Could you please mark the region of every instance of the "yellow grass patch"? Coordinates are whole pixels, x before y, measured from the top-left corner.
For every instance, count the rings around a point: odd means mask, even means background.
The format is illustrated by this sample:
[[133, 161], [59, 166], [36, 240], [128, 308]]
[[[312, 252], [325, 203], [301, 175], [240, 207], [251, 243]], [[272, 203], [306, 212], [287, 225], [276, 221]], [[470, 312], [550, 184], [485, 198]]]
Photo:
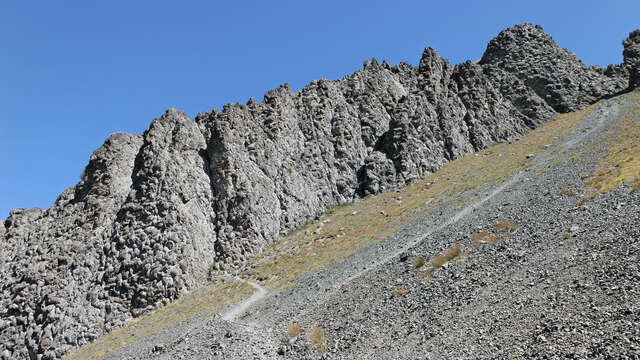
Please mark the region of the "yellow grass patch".
[[398, 297], [403, 296], [409, 293], [409, 290], [405, 288], [399, 288], [401, 289], [394, 290], [392, 294], [394, 297]]
[[595, 172], [589, 177], [587, 184], [592, 188], [586, 199], [591, 198], [596, 195], [613, 189], [623, 184], [633, 184], [634, 188], [640, 186], [640, 91], [637, 90], [627, 95], [634, 104], [627, 109], [625, 109], [620, 120], [617, 125], [608, 131], [608, 148], [606, 154], [603, 155], [599, 161], [599, 165]]

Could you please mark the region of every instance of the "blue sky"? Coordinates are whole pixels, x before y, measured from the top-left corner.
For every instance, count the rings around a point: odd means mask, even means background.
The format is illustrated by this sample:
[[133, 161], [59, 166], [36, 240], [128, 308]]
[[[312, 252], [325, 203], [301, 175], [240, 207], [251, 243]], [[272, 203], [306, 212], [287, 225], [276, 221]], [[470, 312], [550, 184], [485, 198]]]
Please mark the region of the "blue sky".
[[423, 48], [429, 45], [454, 63], [480, 58], [488, 41], [504, 28], [523, 22], [539, 23], [560, 45], [574, 51], [585, 63], [602, 65], [621, 62], [622, 41], [631, 30], [640, 27], [640, 1], [477, 1], [261, 1], [232, 2], [198, 1], [4, 1], [0, 2], [0, 219], [5, 218], [12, 207], [49, 207], [66, 187], [75, 185], [92, 152], [114, 131], [142, 133], [152, 120], [170, 107], [181, 109], [191, 116], [229, 102], [246, 102], [251, 96], [260, 101], [265, 91], [288, 81], [295, 91], [316, 78], [339, 78], [360, 68], [364, 60], [373, 57], [395, 64], [401, 61], [417, 64]]

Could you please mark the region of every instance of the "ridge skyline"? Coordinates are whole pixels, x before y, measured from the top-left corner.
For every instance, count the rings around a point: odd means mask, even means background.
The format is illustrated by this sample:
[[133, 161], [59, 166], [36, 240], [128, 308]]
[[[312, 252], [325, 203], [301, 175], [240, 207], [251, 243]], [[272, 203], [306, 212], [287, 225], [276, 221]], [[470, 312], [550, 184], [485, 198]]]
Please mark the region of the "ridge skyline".
[[[349, 43], [349, 51], [332, 52], [312, 60], [316, 65], [311, 66], [309, 58], [318, 55], [304, 47], [285, 53], [280, 45], [259, 59], [259, 66], [247, 67], [244, 60], [217, 66], [214, 60], [228, 58], [226, 54], [236, 46], [224, 47], [231, 40], [219, 40], [210, 33], [194, 34], [202, 25], [189, 25], [199, 18], [182, 20], [187, 28], [183, 33], [171, 35], [170, 39], [178, 40], [186, 35], [194, 38], [186, 42], [192, 46], [203, 36], [209, 36], [211, 42], [202, 44], [215, 50], [207, 56], [200, 47], [194, 47], [196, 56], [203, 59], [187, 68], [165, 67], [195, 54], [184, 53], [157, 60], [164, 68], [159, 69], [151, 63], [148, 69], [139, 67], [157, 51], [147, 53], [131, 52], [124, 73], [115, 73], [123, 59], [115, 55], [113, 64], [101, 62], [92, 63], [96, 55], [113, 47], [124, 51], [131, 50], [129, 41], [121, 40], [125, 33], [119, 30], [99, 36], [94, 43], [78, 43], [77, 35], [73, 35], [74, 26], [87, 25], [89, 33], [94, 34], [104, 22], [86, 8], [78, 8], [60, 16], [86, 16], [87, 19], [59, 29], [56, 23], [47, 22], [56, 36], [52, 44], [62, 43], [58, 51], [50, 45], [44, 46], [41, 40], [25, 32], [23, 44], [8, 44], [13, 55], [6, 58], [11, 72], [4, 98], [7, 104], [1, 119], [4, 131], [0, 135], [0, 161], [5, 169], [0, 177], [0, 213], [4, 219], [12, 208], [48, 208], [63, 190], [74, 185], [88, 161], [88, 155], [102, 144], [109, 134], [120, 131], [139, 134], [167, 108], [174, 107], [183, 110], [193, 119], [198, 112], [206, 111], [227, 103], [244, 103], [252, 97], [259, 101], [266, 91], [287, 82], [295, 92], [315, 78], [338, 79], [360, 69], [363, 61], [373, 57], [394, 64], [404, 61], [416, 67], [422, 49], [431, 46], [454, 65], [469, 60], [478, 60], [490, 39], [503, 29], [523, 21], [541, 25], [561, 46], [569, 49], [588, 65], [607, 65], [589, 60], [592, 54], [610, 55], [621, 62], [620, 41], [631, 28], [622, 10], [639, 5], [618, 3], [607, 8], [611, 15], [615, 13], [619, 20], [595, 31], [576, 25], [576, 20], [565, 20], [565, 30], [558, 15], [544, 14], [540, 9], [526, 12], [507, 5], [481, 23], [470, 18], [473, 7], [458, 12], [460, 23], [444, 23], [430, 15], [425, 15], [423, 22], [402, 24], [379, 31], [373, 26], [352, 30], [355, 37], [331, 40], [339, 46]], [[373, 4], [370, 9], [361, 9], [362, 16], [335, 15], [340, 19], [347, 18], [355, 24], [338, 23], [339, 30], [355, 26], [380, 10], [380, 4]], [[75, 61], [87, 63], [75, 67], [75, 75], [62, 65], [63, 49], [88, 51], [89, 55], [76, 55]], [[45, 16], [54, 10], [42, 9], [27, 17], [18, 9], [4, 13], [19, 15], [7, 24], [22, 33], [21, 21]], [[248, 59], [265, 45], [247, 44], [247, 40], [232, 38], [247, 50], [238, 55]], [[40, 60], [30, 60], [28, 46], [49, 51], [47, 57]], [[149, 14], [149, 19], [142, 19], [139, 25], [150, 24], [150, 29], [162, 34], [161, 23]], [[579, 41], [572, 41], [586, 33], [598, 51], [590, 51]], [[197, 78], [206, 79], [205, 92], [198, 91], [198, 86], [186, 86]], [[584, 3], [580, 10], [586, 20], [597, 6]], [[264, 29], [265, 37], [272, 38], [286, 30], [278, 26], [274, 29]], [[27, 76], [19, 59], [37, 72]], [[573, 8], [576, 4], [566, 3], [548, 9]], [[288, 66], [279, 66], [286, 53], [289, 57]], [[142, 49], [157, 50], [155, 41], [150, 45], [144, 45]], [[328, 42], [317, 42], [321, 34], [312, 34], [319, 47]], [[253, 19], [260, 8], [245, 13]], [[123, 15], [125, 20], [138, 13], [135, 8], [131, 13]], [[160, 6], [154, 13], [163, 14], [168, 8]], [[132, 21], [126, 20], [123, 28], [132, 27]], [[319, 20], [307, 17], [307, 22], [314, 24]], [[85, 77], [84, 81], [77, 82], [71, 77]], [[603, 51], [606, 46], [615, 47], [615, 51]], [[302, 60], [302, 68], [290, 63]], [[413, 4], [411, 8], [420, 13], [418, 5]], [[180, 12], [194, 12], [196, 6]], [[435, 14], [439, 9], [434, 7], [433, 11], [422, 14]], [[164, 70], [163, 76], [155, 75], [158, 70]], [[97, 23], [92, 26], [87, 22], [92, 19]], [[290, 15], [301, 9], [292, 8]], [[196, 74], [204, 66], [207, 71]], [[312, 36], [302, 27], [305, 36]], [[238, 23], [248, 25], [244, 19]]]

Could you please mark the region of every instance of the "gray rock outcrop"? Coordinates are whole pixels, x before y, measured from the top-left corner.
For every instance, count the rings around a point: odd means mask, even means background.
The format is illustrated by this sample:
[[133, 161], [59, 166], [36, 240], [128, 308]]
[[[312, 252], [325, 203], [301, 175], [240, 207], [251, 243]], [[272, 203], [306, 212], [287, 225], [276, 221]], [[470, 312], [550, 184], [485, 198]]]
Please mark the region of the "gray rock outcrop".
[[542, 27], [529, 24], [520, 24], [503, 31], [495, 38], [489, 42], [487, 49], [480, 62], [484, 65], [488, 64], [495, 65], [515, 75], [531, 88], [556, 111], [561, 112], [573, 111], [592, 103], [601, 98], [603, 94], [612, 94], [626, 87], [626, 80], [613, 68], [603, 71], [587, 67], [571, 51], [559, 47], [552, 38], [543, 31]]
[[222, 109], [199, 114], [194, 121], [173, 108], [154, 121], [143, 135], [114, 134], [92, 156], [79, 184], [63, 192], [51, 209], [14, 210], [0, 227], [0, 357], [54, 359], [139, 315], [176, 298], [205, 279], [210, 265], [218, 269], [239, 266], [280, 236], [320, 216], [329, 207], [402, 186], [430, 174], [453, 159], [524, 134], [561, 112], [577, 109], [628, 86], [625, 72], [619, 68], [587, 68], [575, 55], [560, 47], [539, 28], [525, 23], [506, 30], [491, 42], [479, 65], [469, 62], [453, 66], [430, 48], [425, 49], [417, 68], [404, 62], [394, 66], [372, 60], [356, 73], [335, 81], [317, 80], [294, 94], [287, 84], [266, 93], [261, 104], [251, 99], [246, 105], [228, 104]]
[[629, 34], [629, 37], [623, 41], [624, 50], [623, 51], [624, 64], [629, 74], [629, 88], [634, 89], [640, 87], [640, 29], [637, 29]]

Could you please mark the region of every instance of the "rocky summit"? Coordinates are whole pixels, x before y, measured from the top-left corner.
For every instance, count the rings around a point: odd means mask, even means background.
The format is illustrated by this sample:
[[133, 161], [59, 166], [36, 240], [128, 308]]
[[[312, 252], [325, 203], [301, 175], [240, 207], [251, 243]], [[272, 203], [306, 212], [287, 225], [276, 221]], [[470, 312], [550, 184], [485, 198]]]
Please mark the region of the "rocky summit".
[[[434, 174], [453, 161], [501, 143], [514, 143], [560, 114], [577, 111], [640, 86], [640, 30], [633, 31], [624, 42], [624, 63], [606, 67], [586, 66], [570, 51], [560, 47], [541, 27], [523, 23], [503, 31], [489, 43], [480, 61], [452, 65], [429, 46], [423, 52], [417, 67], [404, 62], [394, 66], [374, 59], [365, 62], [362, 69], [337, 81], [316, 80], [294, 94], [287, 84], [266, 93], [261, 104], [251, 98], [246, 104], [232, 104], [188, 118], [183, 112], [171, 108], [154, 120], [142, 136], [115, 132], [92, 154], [78, 184], [64, 191], [49, 209], [14, 209], [0, 225], [0, 359], [56, 359], [202, 286], [212, 275], [240, 271], [250, 265], [253, 259], [288, 234], [321, 218], [328, 210], [401, 189]], [[310, 357], [310, 350], [293, 340], [284, 347], [269, 345], [259, 358]], [[371, 358], [390, 358], [389, 352], [346, 346], [343, 359], [369, 350]], [[316, 321], [333, 316], [316, 307], [308, 312]], [[145, 354], [166, 352], [166, 344], [156, 344]], [[332, 318], [335, 329], [350, 328], [348, 323]], [[428, 335], [446, 344], [447, 337], [436, 331]], [[312, 335], [310, 343], [326, 345], [320, 335]], [[239, 349], [247, 344], [237, 342], [237, 358], [248, 356]], [[496, 310], [503, 316], [509, 308], [498, 306]], [[134, 348], [132, 358], [143, 357]], [[242, 309], [227, 317], [234, 320]], [[335, 314], [350, 313], [345, 307]], [[433, 314], [426, 316], [447, 323]], [[539, 335], [549, 337], [543, 328]], [[382, 305], [372, 300], [372, 307]]]

